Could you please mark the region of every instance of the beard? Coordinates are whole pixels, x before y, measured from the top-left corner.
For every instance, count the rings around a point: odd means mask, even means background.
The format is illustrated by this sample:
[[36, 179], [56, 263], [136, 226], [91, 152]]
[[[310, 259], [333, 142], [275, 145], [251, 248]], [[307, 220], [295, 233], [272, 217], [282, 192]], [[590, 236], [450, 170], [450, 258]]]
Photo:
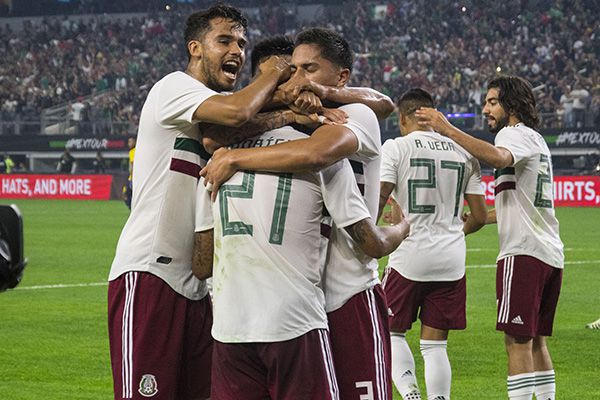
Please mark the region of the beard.
[[496, 119], [496, 123], [494, 127], [488, 124], [488, 129], [492, 134], [496, 134], [502, 129], [508, 125], [508, 115], [503, 115], [500, 119]]
[[214, 63], [207, 58], [202, 59], [202, 67], [204, 75], [207, 79], [206, 86], [215, 91], [219, 92], [228, 91], [232, 90], [234, 85], [223, 85], [220, 81], [219, 83], [218, 77], [221, 72], [221, 65]]

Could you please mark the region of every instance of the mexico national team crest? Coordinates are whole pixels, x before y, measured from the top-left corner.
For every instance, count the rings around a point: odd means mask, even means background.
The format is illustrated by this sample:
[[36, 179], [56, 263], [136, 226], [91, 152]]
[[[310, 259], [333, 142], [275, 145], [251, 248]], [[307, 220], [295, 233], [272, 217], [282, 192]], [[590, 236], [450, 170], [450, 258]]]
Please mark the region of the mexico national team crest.
[[152, 397], [157, 394], [158, 391], [157, 386], [157, 382], [155, 376], [150, 374], [146, 374], [141, 377], [138, 391], [142, 396], [147, 397]]

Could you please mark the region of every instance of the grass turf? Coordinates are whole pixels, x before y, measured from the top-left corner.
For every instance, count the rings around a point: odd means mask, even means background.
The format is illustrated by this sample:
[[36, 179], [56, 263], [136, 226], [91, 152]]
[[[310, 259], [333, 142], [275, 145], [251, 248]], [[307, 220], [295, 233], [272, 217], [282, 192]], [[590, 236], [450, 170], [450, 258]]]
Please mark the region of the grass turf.
[[[17, 289], [0, 294], [0, 396], [3, 400], [56, 399], [108, 399], [112, 397], [106, 321], [106, 280], [120, 230], [127, 216], [127, 210], [121, 202], [61, 201], [37, 200], [16, 201], [0, 200], [0, 204], [16, 203], [23, 213], [25, 222], [25, 251], [29, 261], [23, 281]], [[560, 208], [557, 212], [566, 249], [566, 265], [553, 338], [548, 341], [557, 374], [558, 399], [600, 398], [598, 379], [600, 372], [599, 331], [584, 330], [584, 324], [600, 317], [600, 297], [596, 288], [600, 271], [600, 231], [598, 227], [600, 209]], [[505, 399], [506, 360], [502, 334], [495, 331], [495, 271], [493, 267], [497, 250], [497, 237], [494, 225], [468, 237], [468, 327], [466, 331], [450, 333], [449, 350], [453, 371], [452, 396], [456, 399]], [[424, 389], [422, 363], [418, 348], [418, 322], [406, 336], [415, 355], [420, 386]], [[91, 283], [100, 285], [57, 288], [33, 288], [46, 285]]]

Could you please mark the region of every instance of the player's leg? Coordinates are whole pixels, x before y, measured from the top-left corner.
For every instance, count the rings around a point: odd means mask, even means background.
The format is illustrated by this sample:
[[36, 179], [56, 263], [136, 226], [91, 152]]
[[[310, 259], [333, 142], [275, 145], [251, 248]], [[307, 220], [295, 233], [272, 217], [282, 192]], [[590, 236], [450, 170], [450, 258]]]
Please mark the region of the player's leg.
[[270, 399], [295, 400], [339, 400], [340, 398], [331, 351], [329, 335], [326, 329], [315, 329], [299, 337], [288, 341], [263, 344], [259, 344], [258, 351], [259, 356], [267, 370], [267, 383]]
[[537, 336], [540, 324], [540, 312], [542, 304], [542, 299], [548, 276], [548, 271], [545, 264], [532, 257], [526, 256], [510, 256], [499, 261], [496, 278], [496, 286], [498, 310], [498, 316], [496, 329], [504, 332], [506, 349], [508, 356], [508, 372], [507, 385], [510, 399], [531, 399], [534, 392], [535, 384], [533, 353], [533, 338]]
[[425, 378], [428, 400], [450, 400], [452, 372], [447, 350], [448, 330], [462, 330], [466, 328], [466, 279], [464, 275], [460, 280], [448, 282], [431, 282], [426, 285], [426, 292], [421, 309], [420, 318], [422, 322], [420, 348], [424, 360]]
[[211, 391], [211, 400], [236, 400], [240, 399], [255, 400], [269, 399], [267, 376], [268, 372], [259, 355], [259, 348], [265, 345], [256, 343], [223, 343], [215, 340], [213, 348], [212, 382]]
[[212, 322], [212, 307], [210, 296], [206, 295], [203, 299], [196, 301], [188, 300], [188, 306], [186, 312], [185, 332], [180, 379], [178, 386], [178, 400], [202, 400], [210, 398], [212, 357], [214, 341], [211, 334]]
[[535, 377], [535, 395], [537, 400], [554, 400], [556, 390], [555, 375], [550, 354], [547, 347], [545, 337], [540, 336], [533, 339], [532, 348]]
[[357, 294], [350, 299], [339, 309], [328, 314], [333, 355], [340, 392], [340, 398], [345, 399], [385, 400], [392, 398], [391, 377], [391, 355], [387, 305], [383, 291], [380, 285], [376, 285], [373, 289], [366, 290]]
[[546, 275], [546, 282], [542, 296], [537, 335], [533, 340], [532, 346], [535, 377], [535, 391], [536, 399], [541, 400], [554, 400], [556, 391], [555, 374], [551, 357], [546, 342], [546, 337], [552, 334], [553, 323], [561, 287], [562, 283], [562, 270], [546, 265], [542, 267]]
[[414, 357], [405, 337], [406, 333], [416, 319], [421, 299], [418, 282], [408, 280], [392, 268], [388, 267], [385, 273], [383, 289], [387, 298], [389, 319], [391, 334], [391, 351], [392, 379], [403, 400], [420, 400], [421, 396], [416, 377], [416, 371]]
[[151, 396], [155, 399], [166, 400], [175, 400], [177, 396], [184, 332], [186, 305], [187, 299], [173, 291], [165, 282], [152, 274], [139, 272], [128, 272], [109, 283], [108, 298], [109, 335], [111, 360], [113, 374], [115, 399], [144, 399]]

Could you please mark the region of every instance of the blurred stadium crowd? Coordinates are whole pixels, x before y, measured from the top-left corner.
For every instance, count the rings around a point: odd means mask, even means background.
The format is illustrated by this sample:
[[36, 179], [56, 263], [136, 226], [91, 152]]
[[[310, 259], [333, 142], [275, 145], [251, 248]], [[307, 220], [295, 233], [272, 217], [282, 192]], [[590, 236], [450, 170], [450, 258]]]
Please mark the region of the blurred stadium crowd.
[[[435, 94], [438, 107], [449, 113], [479, 113], [488, 78], [498, 73], [518, 74], [529, 80], [535, 88], [545, 127], [580, 127], [600, 125], [600, 26], [591, 1], [506, 1], [448, 2], [439, 0], [391, 1], [374, 2], [353, 1], [323, 2], [317, 17], [309, 21], [299, 21], [293, 5], [270, 1], [262, 2], [249, 15], [249, 37], [252, 44], [269, 35], [284, 34], [291, 36], [306, 26], [325, 26], [341, 32], [348, 40], [356, 53], [352, 85], [372, 87], [396, 98], [408, 88], [419, 86]], [[169, 72], [183, 68], [186, 60], [181, 28], [186, 14], [210, 2], [168, 6], [156, 1], [108, 2], [81, 0], [73, 12], [84, 13], [152, 11], [125, 19], [118, 19], [107, 13], [84, 21], [65, 16], [49, 17], [34, 23], [25, 21], [21, 29], [0, 26], [0, 53], [0, 120], [5, 121], [25, 121], [39, 119], [44, 109], [70, 103], [71, 118], [77, 121], [117, 121], [134, 128], [147, 92], [153, 83]], [[248, 83], [249, 75], [247, 67], [240, 84]], [[252, 2], [231, 2], [236, 5], [253, 6]]]

